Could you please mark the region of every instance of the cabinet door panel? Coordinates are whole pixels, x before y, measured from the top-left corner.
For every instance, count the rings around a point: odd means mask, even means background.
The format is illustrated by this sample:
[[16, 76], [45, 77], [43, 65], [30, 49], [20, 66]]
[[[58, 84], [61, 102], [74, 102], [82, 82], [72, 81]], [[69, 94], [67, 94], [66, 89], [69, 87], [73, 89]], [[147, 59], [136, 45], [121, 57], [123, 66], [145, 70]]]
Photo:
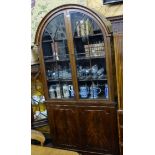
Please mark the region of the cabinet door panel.
[[73, 38], [74, 46], [74, 53], [76, 62], [77, 76], [79, 96], [80, 99], [103, 99], [108, 99], [108, 84], [107, 77], [106, 64], [105, 45], [104, 34], [103, 34], [101, 29], [99, 26], [92, 17], [90, 17], [84, 13], [79, 12], [75, 11], [70, 11], [71, 17], [71, 21]]
[[46, 96], [50, 99], [74, 99], [74, 89], [72, 81], [72, 77], [71, 64], [70, 60], [69, 51], [67, 43], [68, 40], [66, 36], [66, 28], [65, 24], [64, 13], [60, 13], [60, 14], [50, 20], [45, 27], [44, 30], [42, 37], [42, 48], [45, 74], [45, 78], [47, 90], [47, 94]]
[[115, 138], [116, 130], [115, 132], [116, 126], [115, 117], [115, 113], [114, 109], [106, 108], [108, 109], [94, 107], [96, 108], [87, 107], [87, 109], [81, 109], [79, 113], [80, 121], [80, 122], [82, 125], [82, 135], [83, 139], [82, 144], [86, 146], [88, 149], [93, 150], [97, 150], [102, 152], [106, 152], [113, 151], [114, 148], [113, 147], [115, 144]]
[[49, 117], [50, 127], [51, 125], [52, 131], [53, 133], [50, 134], [54, 134], [53, 137], [54, 144], [59, 145], [64, 145], [68, 147], [70, 146], [75, 147], [79, 146], [79, 139], [80, 141], [79, 130], [78, 119], [77, 112], [74, 108], [72, 109], [68, 107], [60, 107], [54, 106], [56, 107], [51, 107], [48, 109]]

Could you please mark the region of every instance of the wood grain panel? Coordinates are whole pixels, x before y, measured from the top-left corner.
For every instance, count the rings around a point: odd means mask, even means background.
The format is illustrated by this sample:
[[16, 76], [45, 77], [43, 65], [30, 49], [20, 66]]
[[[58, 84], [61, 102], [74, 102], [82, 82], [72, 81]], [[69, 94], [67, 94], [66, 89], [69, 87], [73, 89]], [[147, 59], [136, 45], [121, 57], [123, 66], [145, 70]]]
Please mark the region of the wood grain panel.
[[120, 144], [120, 155], [123, 155], [123, 144]]
[[116, 128], [117, 123], [116, 125], [115, 114], [116, 116], [114, 109], [110, 108], [88, 107], [90, 108], [87, 107], [87, 109], [81, 109], [79, 112], [79, 118], [82, 125], [82, 133], [81, 133], [83, 138], [81, 144], [82, 144], [88, 149], [94, 151], [108, 153], [114, 152], [117, 153], [116, 148], [118, 144], [118, 140], [115, 135], [117, 131]]
[[118, 107], [119, 109], [123, 109], [123, 34], [115, 34], [114, 37], [114, 43], [115, 59], [116, 72], [117, 84], [118, 100]]
[[117, 111], [118, 121], [118, 129], [119, 141], [120, 155], [123, 155], [123, 110], [119, 110]]
[[79, 146], [80, 137], [79, 134], [79, 126], [78, 122], [77, 111], [73, 109], [75, 108], [65, 107], [54, 106], [49, 108], [48, 109], [49, 113], [50, 125], [51, 126], [53, 130], [52, 130], [54, 135], [53, 140], [55, 144], [64, 145], [68, 147], [70, 146], [75, 147]]

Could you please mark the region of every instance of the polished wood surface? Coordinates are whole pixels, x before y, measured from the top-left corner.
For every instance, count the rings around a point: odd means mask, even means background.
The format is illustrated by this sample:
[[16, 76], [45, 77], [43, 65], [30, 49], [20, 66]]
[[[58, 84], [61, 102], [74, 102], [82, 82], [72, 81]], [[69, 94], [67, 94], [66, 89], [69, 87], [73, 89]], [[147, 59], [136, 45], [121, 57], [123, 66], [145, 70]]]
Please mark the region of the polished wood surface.
[[123, 110], [119, 110], [117, 111], [118, 121], [118, 126], [119, 140], [119, 145], [120, 151], [120, 155], [123, 155]]
[[90, 107], [88, 108], [80, 108], [79, 111], [79, 118], [82, 125], [83, 123], [83, 127], [81, 130], [82, 136], [83, 138], [81, 143], [87, 147], [85, 148], [87, 148], [93, 151], [97, 150], [101, 152], [105, 152], [107, 153], [111, 152], [115, 153], [116, 150], [113, 150], [113, 144], [114, 146], [116, 141], [115, 132], [116, 123], [114, 120], [114, 109], [97, 107]]
[[92, 152], [101, 153], [118, 154], [118, 146], [117, 127], [116, 110], [114, 106], [113, 107], [103, 106], [99, 106], [91, 105], [93, 106], [75, 105], [71, 106], [69, 105], [62, 105], [58, 104], [50, 103], [49, 102], [48, 107], [49, 123], [51, 127], [51, 135], [54, 143], [53, 145], [57, 147], [80, 150], [88, 151]]
[[123, 109], [123, 34], [121, 33], [122, 34], [118, 33], [120, 34], [114, 34], [114, 44], [115, 56], [116, 72], [117, 84], [118, 100], [118, 107], [119, 109]]
[[[75, 94], [75, 98], [77, 101], [79, 97], [78, 86], [77, 78], [76, 67], [76, 62], [74, 52], [74, 44], [73, 37], [72, 33], [71, 22], [70, 18], [65, 18], [66, 32], [66, 33], [68, 40], [68, 48], [70, 52], [70, 61], [72, 65], [71, 66], [72, 77], [72, 81], [74, 81], [73, 83], [74, 89], [76, 93]], [[68, 16], [69, 14], [69, 12], [67, 11], [65, 11], [65, 16]]]
[[51, 134], [53, 141], [53, 142], [55, 145], [59, 145], [68, 147], [69, 146], [76, 147], [76, 148], [80, 145], [80, 141], [79, 130], [80, 130], [79, 125], [77, 113], [77, 111], [72, 108], [74, 107], [67, 106], [69, 107], [64, 106], [66, 107], [54, 106], [50, 105], [50, 106], [48, 109], [49, 123], [51, 127]]
[[121, 155], [123, 154], [123, 34], [121, 33], [117, 33], [115, 34], [114, 35], [114, 43], [115, 57], [116, 71], [117, 85], [118, 101], [118, 110], [117, 114], [118, 118], [118, 128], [119, 138], [120, 154]]

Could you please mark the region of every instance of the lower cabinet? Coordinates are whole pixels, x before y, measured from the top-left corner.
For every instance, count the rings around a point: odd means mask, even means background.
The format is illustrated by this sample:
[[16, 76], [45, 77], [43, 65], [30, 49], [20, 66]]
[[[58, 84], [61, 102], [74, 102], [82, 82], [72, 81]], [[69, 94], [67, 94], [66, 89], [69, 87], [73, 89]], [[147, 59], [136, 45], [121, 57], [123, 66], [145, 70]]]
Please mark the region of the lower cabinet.
[[119, 147], [118, 143], [117, 120], [116, 116], [117, 118], [116, 108], [113, 106], [110, 107], [106, 106], [97, 106], [65, 105], [51, 104], [47, 104], [49, 124], [50, 125], [51, 135], [53, 143], [54, 146], [60, 148], [75, 150], [79, 152], [83, 155], [118, 155], [119, 150], [118, 152]]

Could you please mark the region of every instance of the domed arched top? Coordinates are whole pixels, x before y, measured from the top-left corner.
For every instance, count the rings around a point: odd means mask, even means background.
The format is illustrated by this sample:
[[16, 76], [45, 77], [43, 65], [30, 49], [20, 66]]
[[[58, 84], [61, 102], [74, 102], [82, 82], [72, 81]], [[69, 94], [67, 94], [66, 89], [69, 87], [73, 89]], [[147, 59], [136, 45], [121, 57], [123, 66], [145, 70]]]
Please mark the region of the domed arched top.
[[44, 28], [44, 26], [50, 18], [56, 14], [58, 14], [60, 12], [67, 10], [75, 10], [75, 9], [84, 13], [88, 14], [88, 16], [91, 16], [99, 22], [102, 27], [104, 31], [104, 33], [106, 36], [110, 36], [112, 32], [112, 27], [111, 22], [106, 19], [106, 17], [101, 14], [101, 13], [91, 9], [84, 6], [79, 5], [75, 4], [66, 4], [68, 5], [63, 5], [55, 8], [48, 13], [41, 21], [36, 32], [35, 39], [35, 44], [39, 45], [40, 36], [41, 38], [41, 33]]

